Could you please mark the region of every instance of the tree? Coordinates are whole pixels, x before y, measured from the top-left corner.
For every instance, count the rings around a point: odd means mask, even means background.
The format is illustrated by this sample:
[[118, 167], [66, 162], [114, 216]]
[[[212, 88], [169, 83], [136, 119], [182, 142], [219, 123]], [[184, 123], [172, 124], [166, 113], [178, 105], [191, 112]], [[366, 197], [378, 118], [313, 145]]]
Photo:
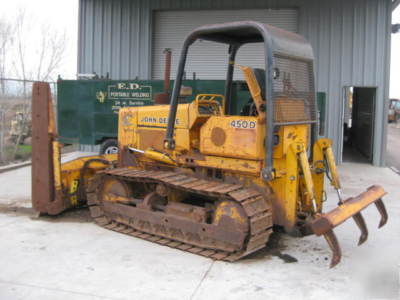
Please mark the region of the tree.
[[52, 31], [47, 27], [42, 26], [42, 30], [41, 41], [41, 45], [38, 50], [39, 58], [37, 69], [37, 73], [35, 77], [36, 80], [45, 81], [55, 80], [57, 75], [57, 71], [62, 64], [66, 49], [67, 40], [65, 32], [63, 33]]
[[65, 32], [61, 32], [50, 26], [52, 24], [42, 23], [38, 24], [34, 19], [23, 10], [20, 10], [13, 24], [13, 47], [12, 52], [14, 53], [12, 62], [13, 70], [13, 77], [24, 80], [48, 81], [52, 81], [56, 80], [57, 74], [61, 67], [66, 54], [67, 46], [67, 37]]
[[11, 24], [10, 24], [4, 20], [0, 20], [0, 90], [3, 95], [5, 92], [5, 84], [3, 79], [6, 75], [7, 65], [8, 52], [12, 43], [12, 28]]
[[[40, 23], [34, 20], [34, 18], [21, 9], [12, 21], [0, 18], [0, 58], [0, 79], [6, 77], [10, 77], [22, 80], [18, 94], [19, 101], [18, 110], [14, 112], [22, 114], [20, 134], [16, 137], [16, 142], [13, 153], [13, 157], [15, 157], [19, 145], [23, 140], [23, 134], [30, 123], [31, 108], [30, 91], [30, 81], [55, 81], [64, 61], [66, 55], [67, 45], [67, 37], [65, 32], [60, 32], [49, 24], [44, 22]], [[12, 111], [17, 110], [17, 105], [13, 105]], [[19, 90], [13, 86], [13, 92]], [[4, 91], [4, 84], [1, 84], [2, 90]]]

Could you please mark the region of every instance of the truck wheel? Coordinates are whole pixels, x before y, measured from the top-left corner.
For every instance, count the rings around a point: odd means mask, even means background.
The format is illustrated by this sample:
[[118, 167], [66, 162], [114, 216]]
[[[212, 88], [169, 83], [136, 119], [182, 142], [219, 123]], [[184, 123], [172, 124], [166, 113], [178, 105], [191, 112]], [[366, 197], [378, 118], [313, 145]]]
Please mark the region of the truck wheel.
[[105, 154], [113, 154], [118, 153], [118, 145], [117, 140], [113, 139], [107, 139], [101, 144], [100, 151], [100, 155]]

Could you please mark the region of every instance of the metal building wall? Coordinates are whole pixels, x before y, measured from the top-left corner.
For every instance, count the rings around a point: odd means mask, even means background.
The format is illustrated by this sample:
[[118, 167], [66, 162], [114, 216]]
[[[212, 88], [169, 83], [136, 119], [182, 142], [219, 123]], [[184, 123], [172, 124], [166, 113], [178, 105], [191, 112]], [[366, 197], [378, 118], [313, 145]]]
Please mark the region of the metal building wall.
[[[164, 79], [165, 55], [162, 50], [169, 47], [172, 51], [172, 55], [171, 78], [175, 77], [179, 62], [181, 44], [187, 33], [204, 24], [211, 24], [242, 20], [245, 15], [247, 19], [269, 24], [293, 32], [298, 32], [298, 13], [297, 9], [281, 9], [277, 10], [269, 9], [226, 9], [222, 10], [179, 10], [157, 11], [153, 13], [153, 18], [152, 27], [153, 31], [152, 44], [152, 71], [151, 75], [153, 79]], [[196, 72], [196, 78], [203, 79], [225, 79], [228, 66], [227, 63], [227, 56], [228, 46], [208, 41], [196, 41], [190, 48], [186, 62], [185, 71], [189, 78]], [[255, 67], [258, 67], [264, 64], [264, 49], [262, 43], [244, 45], [239, 51], [235, 59], [237, 64]], [[234, 80], [244, 80], [243, 73], [238, 70], [234, 72]]]
[[334, 1], [326, 0], [220, 0], [168, 0], [80, 0], [79, 48], [78, 71], [82, 73], [93, 72], [104, 76], [108, 71], [112, 79], [151, 78], [151, 68], [152, 18], [154, 10], [200, 9], [299, 8], [299, 32], [310, 41], [314, 49], [316, 60], [316, 75], [317, 91], [326, 92], [328, 101], [326, 135], [334, 140], [336, 156], [342, 150], [338, 142], [342, 133], [339, 119], [343, 110], [342, 97], [344, 86], [370, 86], [377, 87], [376, 118], [374, 146], [374, 165], [383, 165], [386, 147], [386, 118], [389, 78], [391, 0], [338, 0]]

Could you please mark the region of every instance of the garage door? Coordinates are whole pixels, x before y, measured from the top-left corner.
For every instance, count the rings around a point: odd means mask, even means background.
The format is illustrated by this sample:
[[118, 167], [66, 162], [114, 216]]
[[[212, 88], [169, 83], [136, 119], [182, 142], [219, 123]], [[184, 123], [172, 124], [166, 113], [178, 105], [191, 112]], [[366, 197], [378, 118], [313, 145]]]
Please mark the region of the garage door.
[[[252, 20], [270, 24], [293, 32], [297, 32], [298, 14], [296, 9], [281, 9], [277, 10], [265, 9], [250, 9], [246, 10], [202, 10], [180, 11], [156, 11], [153, 16], [152, 71], [152, 75], [153, 79], [162, 79], [164, 72], [164, 60], [163, 50], [166, 48], [172, 48], [172, 73], [171, 77], [175, 78], [182, 42], [188, 33], [194, 29], [205, 24], [211, 24], [235, 21]], [[227, 65], [227, 58], [228, 46], [206, 41], [196, 41], [190, 48], [185, 71], [187, 79], [192, 78], [194, 71], [198, 79], [224, 79], [226, 75]], [[262, 66], [264, 62], [262, 44], [245, 45], [239, 50], [236, 62], [239, 64], [251, 66]], [[235, 79], [242, 79], [241, 74], [235, 70]]]

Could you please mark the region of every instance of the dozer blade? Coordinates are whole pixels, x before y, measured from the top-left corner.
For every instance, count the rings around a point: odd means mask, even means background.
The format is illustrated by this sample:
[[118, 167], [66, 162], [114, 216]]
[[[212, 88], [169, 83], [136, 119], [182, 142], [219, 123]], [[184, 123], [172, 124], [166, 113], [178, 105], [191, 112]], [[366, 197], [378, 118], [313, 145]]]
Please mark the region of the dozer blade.
[[42, 214], [56, 215], [68, 209], [79, 205], [86, 200], [85, 189], [85, 185], [96, 172], [104, 169], [110, 166], [117, 158], [117, 154], [111, 154], [99, 156], [91, 156], [81, 157], [71, 161], [61, 164], [60, 157], [60, 146], [58, 139], [55, 123], [54, 111], [49, 83], [41, 82], [34, 82], [32, 92], [32, 206], [38, 212]]
[[56, 191], [55, 186], [59, 172], [54, 172], [55, 168], [59, 171], [59, 153], [54, 153], [54, 149], [58, 152], [55, 142], [55, 128], [52, 101], [50, 87], [48, 83], [40, 82], [34, 82], [32, 90], [32, 203], [35, 210], [41, 213], [57, 214], [68, 208], [68, 204], [63, 198], [60, 190]]
[[311, 229], [317, 236], [324, 235], [333, 253], [330, 267], [333, 267], [340, 262], [341, 254], [341, 250], [333, 229], [348, 219], [352, 217], [361, 231], [361, 233], [358, 244], [360, 245], [366, 241], [368, 236], [368, 231], [364, 219], [361, 214], [361, 211], [374, 202], [381, 216], [381, 219], [379, 224], [379, 228], [386, 224], [388, 217], [385, 207], [381, 198], [386, 194], [382, 187], [375, 185], [370, 187], [366, 191], [355, 197], [350, 198], [344, 201], [336, 208], [327, 213], [319, 214], [316, 217], [310, 224]]

